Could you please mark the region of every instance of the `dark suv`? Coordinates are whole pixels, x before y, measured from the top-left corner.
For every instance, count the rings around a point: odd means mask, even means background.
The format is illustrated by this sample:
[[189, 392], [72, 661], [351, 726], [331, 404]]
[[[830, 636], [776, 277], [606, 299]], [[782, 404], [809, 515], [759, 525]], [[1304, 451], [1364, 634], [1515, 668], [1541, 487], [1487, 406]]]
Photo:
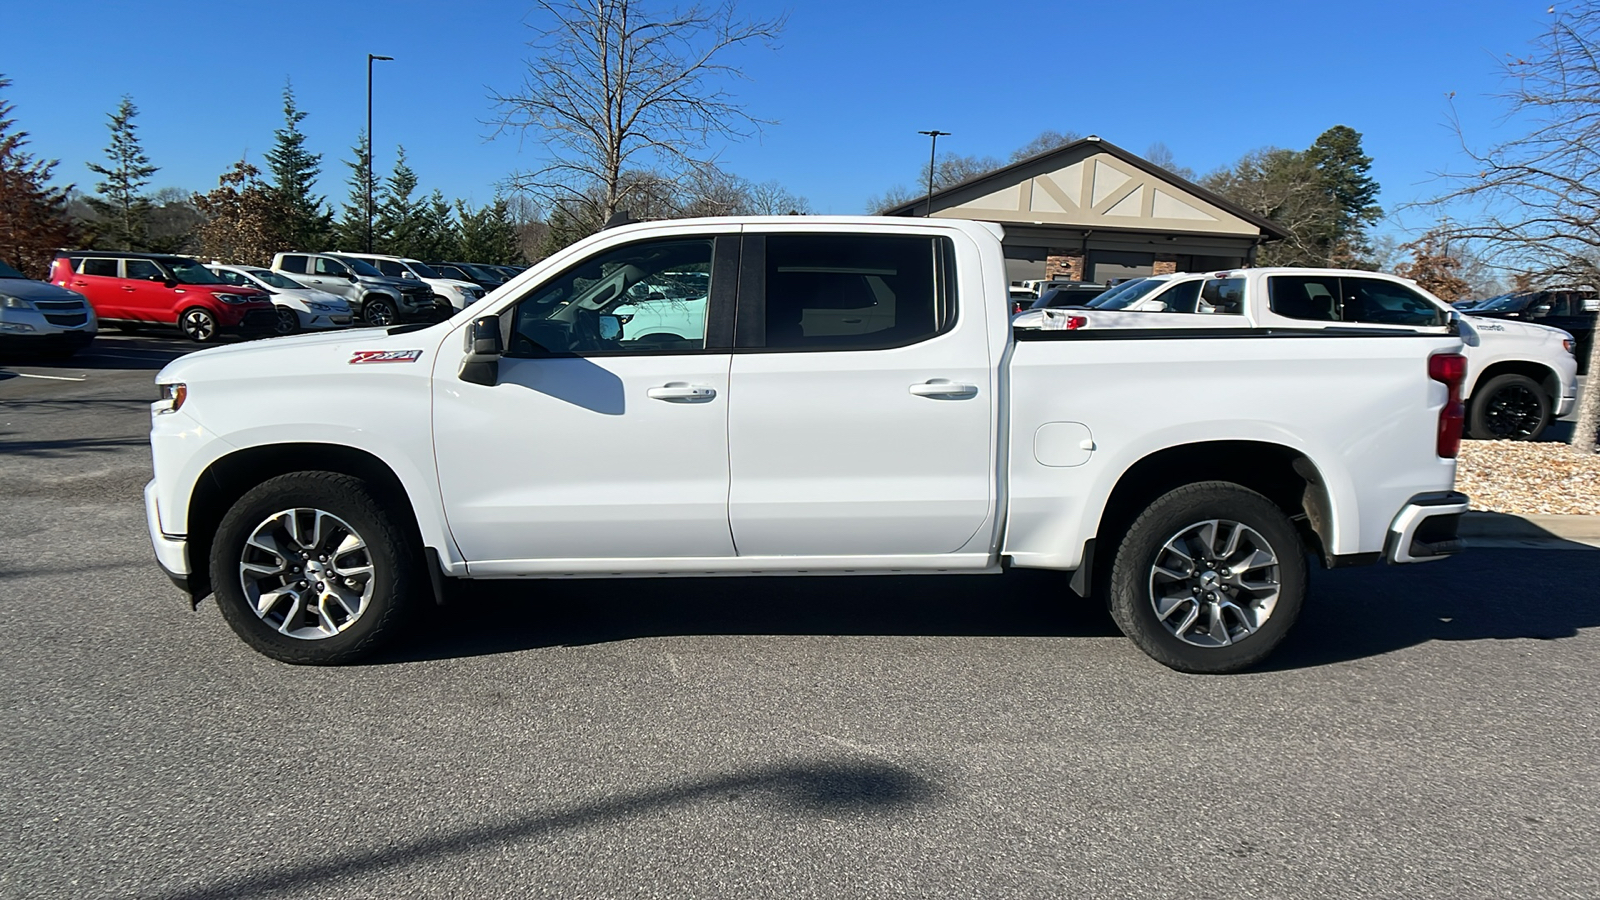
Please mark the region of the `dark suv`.
[[145, 326], [175, 326], [195, 342], [208, 342], [225, 332], [251, 337], [273, 335], [277, 316], [267, 294], [227, 284], [195, 259], [180, 256], [119, 251], [61, 251], [53, 261], [48, 280], [85, 296], [100, 320], [130, 331]]
[[1483, 301], [1461, 310], [1466, 315], [1477, 317], [1511, 319], [1558, 328], [1572, 334], [1576, 343], [1575, 353], [1579, 375], [1585, 373], [1600, 307], [1600, 298], [1594, 290], [1580, 289], [1555, 289], [1508, 293]]

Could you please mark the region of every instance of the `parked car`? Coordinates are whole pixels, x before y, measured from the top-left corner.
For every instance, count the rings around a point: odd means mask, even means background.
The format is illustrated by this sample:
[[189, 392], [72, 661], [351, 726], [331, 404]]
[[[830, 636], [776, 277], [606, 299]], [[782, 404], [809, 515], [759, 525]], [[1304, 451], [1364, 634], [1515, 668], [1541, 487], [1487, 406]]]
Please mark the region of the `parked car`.
[[364, 260], [334, 254], [291, 252], [275, 254], [271, 269], [309, 287], [341, 296], [349, 302], [354, 316], [369, 325], [385, 326], [404, 321], [428, 321], [438, 317], [440, 310], [431, 288], [419, 282], [387, 277]]
[[[159, 564], [195, 599], [214, 591], [219, 609], [243, 640], [266, 655], [293, 663], [345, 663], [375, 649], [451, 579], [778, 574], [1000, 573], [1008, 566], [1054, 569], [1079, 595], [1103, 597], [1120, 628], [1157, 661], [1187, 672], [1232, 672], [1262, 659], [1286, 636], [1306, 594], [1308, 555], [1329, 566], [1440, 560], [1462, 549], [1456, 528], [1469, 500], [1452, 490], [1461, 428], [1462, 338], [1432, 326], [1375, 330], [1181, 329], [1174, 333], [1013, 330], [1000, 236], [987, 224], [960, 220], [806, 216], [648, 222], [608, 229], [564, 249], [474, 309], [419, 329], [300, 336], [177, 359], [159, 374], [151, 437], [155, 476], [145, 491], [147, 524]], [[668, 336], [630, 332], [616, 312], [677, 288], [693, 325]]]
[[0, 259], [0, 351], [20, 352], [52, 358], [68, 358], [92, 342], [98, 331], [97, 318], [91, 306], [81, 294], [49, 283], [30, 279]]
[[214, 261], [207, 267], [222, 280], [232, 285], [257, 289], [269, 294], [276, 311], [276, 332], [282, 336], [302, 331], [346, 327], [352, 324], [353, 316], [349, 303], [343, 297], [305, 286], [281, 274], [262, 267], [225, 265]]
[[509, 280], [506, 274], [486, 265], [465, 263], [430, 263], [429, 266], [447, 278], [470, 282], [478, 285], [486, 293], [499, 287]]
[[1587, 363], [1600, 309], [1600, 295], [1590, 288], [1567, 288], [1510, 293], [1479, 302], [1465, 311], [1476, 317], [1528, 322], [1563, 330], [1572, 335], [1576, 342], [1575, 351], [1580, 374], [1586, 374]]
[[253, 338], [272, 334], [277, 320], [268, 296], [260, 290], [229, 285], [196, 260], [185, 256], [117, 251], [64, 251], [56, 253], [50, 273], [51, 283], [79, 292], [89, 300], [100, 320], [128, 331], [153, 326], [175, 326], [194, 342], [210, 342], [226, 332]]
[[395, 256], [359, 253], [341, 253], [340, 256], [362, 260], [377, 268], [384, 275], [404, 281], [420, 282], [427, 285], [437, 297], [442, 298], [455, 312], [464, 309], [484, 296], [484, 290], [474, 282], [447, 278], [419, 260]]
[[1462, 392], [1468, 411], [1468, 435], [1481, 439], [1535, 440], [1553, 420], [1570, 412], [1576, 402], [1576, 340], [1566, 331], [1534, 324], [1464, 315], [1408, 280], [1372, 272], [1334, 269], [1262, 268], [1213, 273], [1185, 273], [1141, 278], [1112, 289], [1081, 310], [1033, 310], [1014, 319], [1014, 326], [1025, 328], [1268, 328], [1304, 331], [1325, 329], [1387, 331], [1399, 328], [1461, 334], [1468, 365]]
[[1053, 282], [1028, 308], [1035, 309], [1075, 307], [1085, 306], [1107, 291], [1106, 286], [1092, 282]]

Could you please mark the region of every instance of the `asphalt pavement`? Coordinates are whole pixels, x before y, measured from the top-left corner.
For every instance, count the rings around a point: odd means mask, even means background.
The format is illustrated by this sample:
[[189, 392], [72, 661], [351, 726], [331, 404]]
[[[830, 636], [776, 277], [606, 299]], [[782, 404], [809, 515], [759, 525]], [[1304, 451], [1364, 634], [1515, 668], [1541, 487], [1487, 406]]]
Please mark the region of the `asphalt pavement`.
[[1293, 635], [1263, 670], [1225, 678], [1177, 675], [1141, 655], [1094, 605], [1074, 600], [1060, 575], [1021, 571], [998, 577], [752, 578], [526, 582], [474, 588], [378, 661], [341, 669], [292, 668], [256, 655], [232, 635], [209, 600], [192, 612], [153, 564], [139, 494], [148, 476], [147, 420], [156, 368], [190, 347], [176, 340], [108, 335], [70, 364], [0, 366], [0, 827], [0, 897], [501, 897], [1538, 897], [1600, 897], [1600, 714], [1600, 550], [1481, 550], [1438, 564], [1315, 572], [1308, 606]]

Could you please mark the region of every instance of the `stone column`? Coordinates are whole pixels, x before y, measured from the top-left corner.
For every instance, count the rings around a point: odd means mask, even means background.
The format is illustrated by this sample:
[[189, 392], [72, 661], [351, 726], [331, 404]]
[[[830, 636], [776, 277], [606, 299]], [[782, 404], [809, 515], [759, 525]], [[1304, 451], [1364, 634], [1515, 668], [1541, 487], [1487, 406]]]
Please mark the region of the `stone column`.
[[1061, 279], [1081, 281], [1084, 275], [1084, 256], [1079, 250], [1051, 248], [1047, 252], [1046, 269], [1045, 274], [1047, 279]]
[[1171, 253], [1162, 253], [1158, 252], [1155, 255], [1152, 272], [1153, 275], [1159, 275], [1172, 274], [1177, 271], [1177, 262], [1176, 255]]

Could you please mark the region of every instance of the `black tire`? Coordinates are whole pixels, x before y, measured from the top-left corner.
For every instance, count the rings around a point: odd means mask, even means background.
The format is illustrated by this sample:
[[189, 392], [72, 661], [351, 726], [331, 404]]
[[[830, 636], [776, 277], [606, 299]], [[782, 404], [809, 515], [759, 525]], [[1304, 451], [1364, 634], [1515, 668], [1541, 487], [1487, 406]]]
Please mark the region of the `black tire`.
[[[210, 570], [218, 606], [230, 626], [248, 645], [266, 656], [287, 663], [309, 665], [338, 665], [353, 662], [375, 651], [403, 628], [428, 582], [418, 563], [420, 555], [395, 517], [362, 480], [338, 473], [307, 471], [277, 476], [255, 487], [238, 500], [221, 520], [211, 551]], [[264, 522], [283, 510], [319, 510], [343, 520], [365, 542], [366, 563], [371, 566], [371, 593], [354, 620], [337, 633], [315, 638], [294, 637], [281, 631], [257, 612], [248, 597], [240, 565], [246, 554], [246, 542]], [[309, 568], [300, 577], [311, 578]]]
[[293, 335], [300, 331], [299, 315], [291, 308], [279, 306], [275, 308], [274, 334], [281, 336]]
[[1469, 436], [1483, 440], [1537, 440], [1550, 423], [1552, 416], [1552, 402], [1542, 385], [1527, 376], [1515, 374], [1503, 374], [1490, 379], [1475, 390], [1468, 419]]
[[185, 336], [197, 343], [209, 343], [215, 341], [219, 332], [218, 322], [212, 313], [202, 307], [194, 307], [183, 311], [180, 315], [177, 324]]
[[[1161, 664], [1184, 673], [1221, 674], [1243, 670], [1268, 656], [1288, 633], [1303, 605], [1307, 582], [1305, 553], [1291, 520], [1276, 505], [1260, 494], [1230, 482], [1212, 481], [1187, 485], [1161, 496], [1139, 515], [1118, 544], [1108, 579], [1108, 606], [1117, 625], [1139, 648]], [[1246, 527], [1239, 537], [1237, 557], [1246, 545], [1263, 539], [1274, 564], [1244, 571], [1258, 572], [1263, 583], [1275, 578], [1276, 600], [1248, 634], [1238, 610], [1249, 609], [1253, 618], [1260, 615], [1253, 603], [1271, 592], [1242, 587], [1243, 571], [1227, 585], [1189, 601], [1184, 585], [1219, 584], [1216, 573], [1231, 571], [1229, 566], [1197, 559], [1190, 572], [1203, 568], [1193, 579], [1171, 579], [1156, 566], [1171, 567], [1176, 560], [1164, 547], [1213, 519]], [[1169, 616], [1184, 620], [1190, 602], [1198, 617], [1182, 639], [1158, 616], [1157, 602], [1169, 602]], [[1221, 631], [1228, 641], [1216, 646], [1197, 646], [1193, 640], [1211, 640], [1198, 626], [1218, 621], [1213, 616], [1222, 616]], [[1213, 545], [1230, 533], [1224, 523], [1211, 532]], [[1230, 611], [1206, 604], [1205, 597], [1219, 597]]]
[[142, 333], [147, 330], [147, 326], [142, 323], [123, 321], [108, 323], [121, 332], [131, 334], [137, 334]]
[[398, 320], [397, 310], [394, 303], [386, 298], [380, 297], [370, 297], [364, 301], [362, 313], [363, 319], [367, 324], [381, 327], [395, 324]]

